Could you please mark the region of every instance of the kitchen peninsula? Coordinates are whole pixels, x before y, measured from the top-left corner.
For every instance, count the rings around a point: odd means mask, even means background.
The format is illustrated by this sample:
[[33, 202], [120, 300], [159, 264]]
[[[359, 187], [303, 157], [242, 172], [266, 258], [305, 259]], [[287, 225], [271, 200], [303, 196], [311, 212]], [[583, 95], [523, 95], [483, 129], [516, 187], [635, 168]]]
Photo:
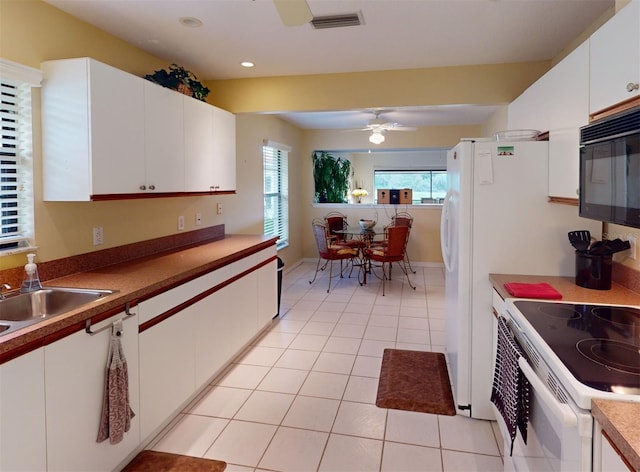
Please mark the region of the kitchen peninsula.
[[[175, 238], [146, 242], [150, 246], [162, 248], [156, 253], [110, 265], [99, 265], [84, 272], [76, 272], [52, 279], [46, 278], [46, 263], [40, 272], [46, 286], [85, 288], [107, 288], [118, 292], [68, 313], [0, 337], [1, 449], [3, 468], [26, 464], [34, 470], [63, 470], [114, 469], [129, 459], [169, 422], [175, 414], [217, 375], [233, 357], [268, 325], [277, 312], [277, 258], [274, 238], [255, 235], [224, 235], [223, 227], [221, 234], [191, 244], [174, 246]], [[128, 363], [130, 403], [136, 415], [122, 442], [115, 445], [95, 442], [104, 385], [104, 369], [112, 322], [123, 319], [122, 343]], [[141, 245], [105, 251], [115, 259], [114, 252], [141, 253]], [[87, 265], [100, 254], [85, 255]]]

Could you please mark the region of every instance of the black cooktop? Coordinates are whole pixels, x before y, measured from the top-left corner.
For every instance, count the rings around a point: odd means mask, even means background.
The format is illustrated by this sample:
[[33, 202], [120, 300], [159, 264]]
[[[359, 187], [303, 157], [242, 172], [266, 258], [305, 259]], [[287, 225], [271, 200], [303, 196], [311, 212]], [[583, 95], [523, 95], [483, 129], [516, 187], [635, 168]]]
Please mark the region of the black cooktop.
[[632, 307], [609, 306], [530, 301], [516, 301], [514, 304], [572, 374], [582, 383], [596, 389], [615, 393], [640, 394], [640, 310]]

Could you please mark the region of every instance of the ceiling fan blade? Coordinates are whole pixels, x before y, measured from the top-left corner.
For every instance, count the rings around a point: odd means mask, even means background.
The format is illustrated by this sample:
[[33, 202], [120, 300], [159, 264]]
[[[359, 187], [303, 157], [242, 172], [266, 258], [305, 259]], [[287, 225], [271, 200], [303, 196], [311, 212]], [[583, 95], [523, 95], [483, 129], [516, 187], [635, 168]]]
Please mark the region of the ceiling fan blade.
[[396, 127], [386, 128], [386, 130], [391, 131], [415, 131], [418, 129], [414, 127], [398, 126]]
[[307, 0], [273, 0], [282, 21], [285, 26], [300, 26], [309, 22], [313, 19], [313, 15], [306, 1]]

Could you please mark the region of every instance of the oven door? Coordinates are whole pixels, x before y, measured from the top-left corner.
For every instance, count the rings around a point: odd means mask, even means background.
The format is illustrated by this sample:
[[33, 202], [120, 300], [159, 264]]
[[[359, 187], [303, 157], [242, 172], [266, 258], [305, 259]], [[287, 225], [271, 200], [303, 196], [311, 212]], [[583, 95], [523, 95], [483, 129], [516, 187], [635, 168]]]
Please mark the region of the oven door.
[[525, 359], [521, 358], [519, 362], [520, 368], [530, 383], [530, 413], [527, 431], [527, 444], [525, 444], [519, 431], [516, 436], [513, 447], [513, 453], [510, 457], [510, 441], [506, 426], [499, 412], [494, 408], [498, 424], [505, 442], [504, 447], [504, 470], [515, 470], [519, 472], [559, 471], [591, 471], [591, 456], [592, 418], [589, 412], [580, 409], [568, 399], [568, 403], [564, 403], [558, 399], [538, 376]]

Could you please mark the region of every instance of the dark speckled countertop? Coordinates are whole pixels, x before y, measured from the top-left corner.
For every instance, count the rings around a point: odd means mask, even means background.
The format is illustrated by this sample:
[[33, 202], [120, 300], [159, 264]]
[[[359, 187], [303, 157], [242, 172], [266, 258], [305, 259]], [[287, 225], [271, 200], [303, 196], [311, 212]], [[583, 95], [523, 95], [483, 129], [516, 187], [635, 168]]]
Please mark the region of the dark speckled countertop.
[[[592, 413], [627, 461], [636, 470], [640, 470], [640, 403], [605, 400], [592, 400]], [[490, 274], [490, 280], [495, 288], [504, 299], [512, 297], [504, 288], [504, 283], [511, 282], [532, 283], [547, 282], [563, 295], [562, 301], [595, 304], [611, 304], [640, 306], [640, 294], [613, 282], [611, 290], [596, 290], [583, 288], [576, 285], [573, 277], [536, 276], [505, 274]]]
[[83, 307], [5, 335], [0, 335], [0, 358], [7, 358], [17, 351], [37, 347], [38, 344], [44, 345], [47, 337], [102, 313], [118, 309], [124, 310], [126, 302], [133, 304], [149, 295], [216, 269], [275, 244], [276, 238], [258, 235], [228, 235], [220, 240], [156, 256], [150, 256], [46, 281], [45, 286], [50, 286], [117, 290], [118, 292]]

